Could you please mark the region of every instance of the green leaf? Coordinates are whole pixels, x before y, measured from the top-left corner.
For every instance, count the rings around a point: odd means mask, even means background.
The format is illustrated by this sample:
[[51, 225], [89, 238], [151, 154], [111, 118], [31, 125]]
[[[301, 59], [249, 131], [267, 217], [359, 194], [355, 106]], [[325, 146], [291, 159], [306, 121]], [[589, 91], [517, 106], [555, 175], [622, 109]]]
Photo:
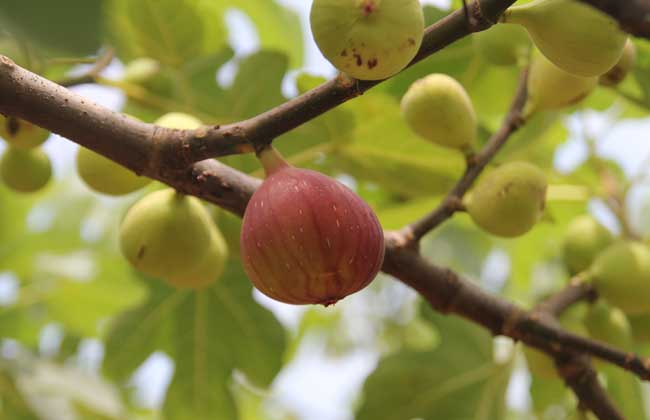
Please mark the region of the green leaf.
[[110, 35], [118, 49], [119, 56], [127, 60], [140, 57], [151, 57], [170, 67], [179, 68], [188, 61], [215, 53], [225, 45], [226, 38], [220, 11], [213, 2], [202, 0], [107, 0], [106, 12], [107, 26], [110, 30]]
[[125, 313], [113, 324], [106, 346], [106, 372], [114, 377], [124, 381], [153, 351], [164, 351], [175, 360], [175, 374], [167, 394], [164, 411], [170, 418], [178, 419], [215, 418], [236, 418], [234, 400], [229, 389], [230, 379], [234, 369], [240, 370], [254, 383], [260, 386], [268, 386], [282, 366], [282, 359], [286, 343], [283, 329], [272, 315], [253, 301], [250, 284], [238, 263], [232, 261], [224, 275], [213, 287], [200, 291], [184, 291], [172, 289], [157, 280], [149, 280], [150, 298], [142, 305]]
[[0, 27], [16, 34], [18, 38], [28, 39], [52, 55], [89, 55], [94, 53], [99, 49], [102, 36], [102, 26], [101, 21], [103, 0], [59, 0], [55, 2], [48, 0], [3, 0], [0, 4]]
[[424, 352], [403, 351], [382, 360], [376, 370], [368, 379], [364, 387], [365, 400], [358, 413], [357, 420], [399, 420], [417, 418], [428, 420], [440, 419], [453, 420], [476, 419], [496, 419], [505, 417], [505, 393], [511, 369], [493, 363], [491, 337], [483, 330], [457, 318], [445, 318], [428, 310], [425, 316], [434, 322], [439, 331], [440, 343], [436, 350]]

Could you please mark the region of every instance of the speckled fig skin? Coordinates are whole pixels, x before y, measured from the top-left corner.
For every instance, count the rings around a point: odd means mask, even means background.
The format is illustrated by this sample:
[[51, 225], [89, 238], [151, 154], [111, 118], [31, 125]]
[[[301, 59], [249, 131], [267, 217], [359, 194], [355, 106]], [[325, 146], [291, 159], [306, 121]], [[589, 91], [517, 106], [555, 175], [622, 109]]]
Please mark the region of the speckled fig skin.
[[416, 55], [421, 45], [424, 29], [424, 20], [421, 3], [417, 0], [314, 0], [311, 7], [310, 22], [315, 42], [322, 53], [336, 68], [355, 78], [363, 80], [379, 80], [388, 78], [404, 69]]
[[317, 172], [289, 166], [274, 149], [269, 148], [259, 153], [268, 177], [250, 200], [245, 213], [241, 233], [241, 254], [244, 268], [255, 287], [264, 294], [276, 300], [291, 304], [317, 304], [330, 305], [345, 297], [362, 289], [374, 279], [382, 264], [384, 255], [384, 239], [381, 227], [372, 209], [353, 192], [339, 182]]

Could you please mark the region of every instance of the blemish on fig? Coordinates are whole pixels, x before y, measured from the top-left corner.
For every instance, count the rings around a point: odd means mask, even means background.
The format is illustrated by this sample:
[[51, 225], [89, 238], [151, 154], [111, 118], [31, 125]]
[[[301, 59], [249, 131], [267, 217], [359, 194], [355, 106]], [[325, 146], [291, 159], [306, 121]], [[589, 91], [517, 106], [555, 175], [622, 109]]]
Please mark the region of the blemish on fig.
[[368, 60], [367, 65], [369, 69], [371, 69], [375, 68], [378, 64], [378, 60], [376, 58]]
[[6, 122], [6, 125], [8, 133], [12, 136], [16, 136], [18, 134], [20, 127], [20, 123], [18, 119], [13, 117], [9, 117]]
[[146, 249], [146, 247], [145, 246], [141, 246], [138, 251], [137, 256], [138, 259], [142, 259], [144, 256]]
[[416, 41], [412, 38], [408, 38], [407, 42], [412, 46], [416, 45]]
[[358, 66], [362, 66], [363, 64], [363, 60], [361, 55], [359, 54], [354, 54], [354, 58], [356, 59], [356, 65]]
[[348, 54], [346, 49], [345, 49], [343, 50], [342, 50], [340, 55], [343, 57], [346, 57]]

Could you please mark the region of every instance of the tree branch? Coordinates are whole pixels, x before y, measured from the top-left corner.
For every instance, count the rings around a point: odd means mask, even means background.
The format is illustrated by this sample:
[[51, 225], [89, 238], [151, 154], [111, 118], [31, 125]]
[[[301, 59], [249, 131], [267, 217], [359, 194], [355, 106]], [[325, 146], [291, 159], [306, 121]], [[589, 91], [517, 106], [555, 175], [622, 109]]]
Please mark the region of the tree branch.
[[65, 87], [69, 87], [82, 84], [90, 83], [94, 83], [96, 79], [101, 73], [104, 70], [110, 65], [114, 57], [114, 49], [109, 47], [100, 55], [90, 69], [83, 74], [58, 81], [58, 84]]
[[426, 234], [438, 226], [458, 211], [463, 209], [462, 199], [482, 172], [486, 166], [493, 158], [507, 141], [512, 134], [520, 128], [523, 122], [521, 114], [527, 98], [527, 79], [528, 71], [524, 70], [520, 78], [520, 83], [509, 111], [501, 127], [489, 140], [482, 150], [476, 155], [468, 159], [466, 171], [462, 177], [435, 210], [421, 219], [405, 227], [402, 233], [411, 243], [416, 243]]
[[620, 23], [622, 29], [635, 36], [650, 39], [650, 0], [579, 0], [594, 7], [609, 15], [615, 19]]
[[[616, 420], [623, 420], [625, 419], [599, 382], [598, 377], [589, 357], [582, 355], [568, 355], [556, 356], [554, 360], [559, 374], [579, 398], [580, 406], [593, 412], [599, 419]], [[559, 326], [559, 318], [562, 313], [574, 304], [583, 300], [594, 301], [597, 297], [596, 291], [591, 285], [578, 276], [571, 280], [565, 288], [542, 302], [535, 307], [534, 312], [540, 317], [547, 317], [549, 321]]]

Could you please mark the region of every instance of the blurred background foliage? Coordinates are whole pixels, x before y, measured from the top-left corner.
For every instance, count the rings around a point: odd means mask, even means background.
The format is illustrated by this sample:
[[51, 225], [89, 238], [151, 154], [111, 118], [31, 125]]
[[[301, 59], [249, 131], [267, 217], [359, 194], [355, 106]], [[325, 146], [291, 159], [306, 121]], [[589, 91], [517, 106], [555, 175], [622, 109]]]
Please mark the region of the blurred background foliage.
[[[397, 420], [414, 419], [564, 419], [574, 415], [576, 402], [557, 378], [530, 377], [519, 348], [459, 319], [435, 315], [411, 291], [381, 275], [370, 288], [330, 308], [289, 308], [254, 294], [238, 259], [239, 219], [212, 209], [233, 250], [226, 274], [214, 287], [202, 292], [177, 291], [133, 271], [117, 251], [115, 230], [124, 212], [144, 191], [117, 200], [93, 193], [80, 183], [70, 159], [70, 144], [54, 135], [46, 147], [56, 163], [56, 182], [38, 194], [23, 196], [0, 187], [0, 419], [228, 419], [254, 420], [325, 419]], [[0, 4], [0, 52], [54, 81], [84, 71], [86, 65], [109, 46], [116, 50], [115, 71], [97, 80], [96, 97], [119, 95], [119, 110], [149, 122], [172, 110], [194, 114], [206, 124], [222, 124], [251, 117], [323, 82], [331, 70], [304, 71], [306, 52], [315, 46], [295, 4], [266, 0], [3, 0]], [[600, 87], [578, 107], [562, 113], [541, 113], [515, 135], [494, 163], [525, 159], [542, 167], [552, 179], [546, 218], [530, 233], [515, 240], [496, 239], [478, 230], [464, 214], [456, 217], [425, 239], [424, 252], [433, 262], [451, 267], [491, 290], [528, 307], [565, 283], [568, 276], [559, 260], [560, 241], [570, 219], [591, 210], [615, 233], [621, 228], [603, 203], [597, 167], [607, 166], [629, 190], [627, 212], [631, 224], [642, 237], [650, 234], [650, 186], [646, 164], [634, 168], [623, 163], [650, 151], [622, 138], [615, 139], [628, 154], [607, 154], [605, 133], [648, 138], [641, 128], [650, 107], [650, 43], [635, 40], [640, 55], [634, 74], [616, 89]], [[333, 175], [352, 187], [375, 208], [385, 229], [398, 228], [431, 210], [463, 171], [463, 156], [415, 138], [400, 117], [399, 100], [411, 83], [431, 72], [444, 72], [458, 79], [470, 93], [480, 120], [482, 143], [498, 128], [518, 83], [518, 68], [492, 66], [477, 54], [471, 36], [456, 43], [365, 94], [281, 137], [276, 144], [291, 163]], [[646, 419], [647, 391], [631, 376], [610, 368], [602, 370], [603, 380], [630, 419]], [[158, 62], [157, 72], [144, 80], [122, 78], [122, 67], [143, 56]], [[253, 156], [232, 156], [221, 161], [260, 177], [260, 168]], [[237, 52], [243, 24], [231, 24], [233, 14], [256, 35], [255, 49]], [[429, 25], [449, 12], [426, 4], [426, 17]], [[347, 394], [326, 400], [337, 384]], [[643, 351], [646, 345], [639, 341], [634, 350]]]

